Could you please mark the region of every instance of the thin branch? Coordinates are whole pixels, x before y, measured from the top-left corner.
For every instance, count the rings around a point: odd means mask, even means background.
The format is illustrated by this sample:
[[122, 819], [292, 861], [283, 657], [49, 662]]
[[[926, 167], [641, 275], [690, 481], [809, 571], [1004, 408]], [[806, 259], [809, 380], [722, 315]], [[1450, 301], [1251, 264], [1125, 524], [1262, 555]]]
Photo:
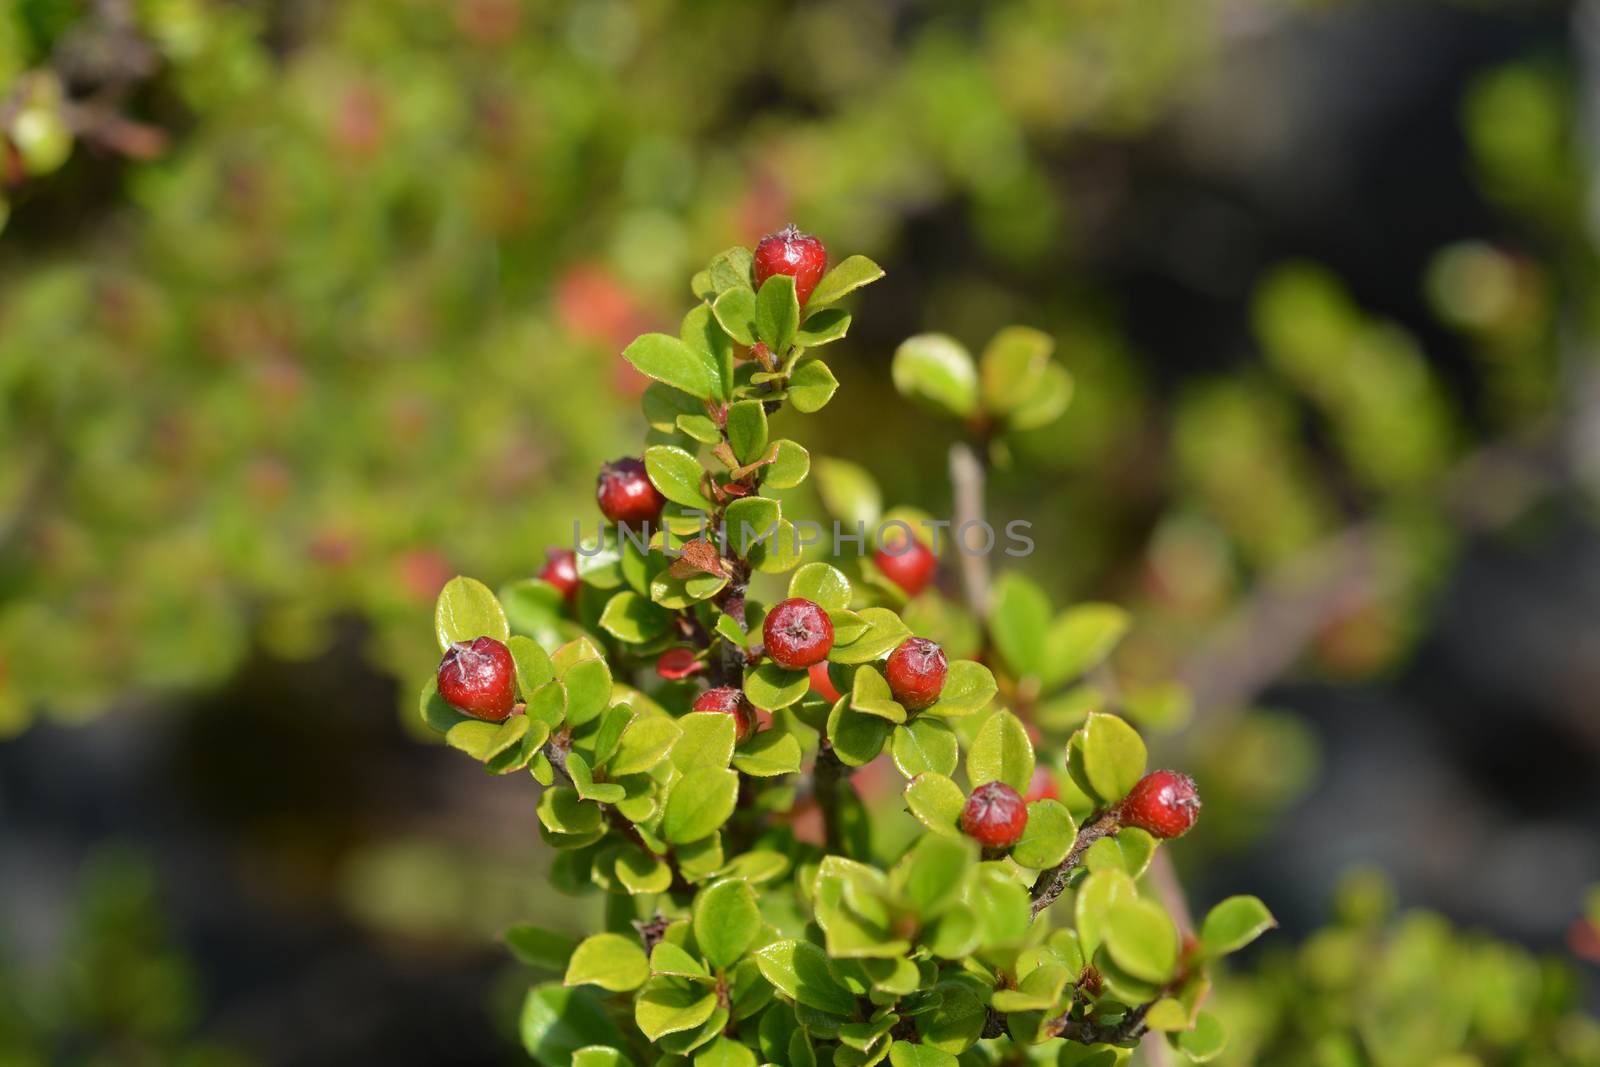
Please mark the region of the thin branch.
[[825, 851], [832, 854], [844, 855], [839, 793], [840, 785], [846, 780], [850, 772], [834, 750], [828, 739], [824, 737], [821, 741], [812, 771], [812, 789], [823, 818]]
[[[652, 857], [668, 864], [673, 877], [672, 891], [686, 891], [690, 888], [670, 850], [665, 853], [658, 852], [646, 842], [635, 825], [610, 804], [596, 802], [610, 824], [620, 835]], [[554, 771], [568, 786], [576, 786], [567, 764], [567, 757], [570, 750], [570, 736], [564, 731], [552, 736], [546, 743], [543, 750]]]
[[1114, 810], [1094, 817], [1080, 828], [1071, 848], [1061, 863], [1040, 873], [1032, 889], [1032, 901], [1030, 918], [1035, 918], [1058, 899], [1065, 890], [1072, 873], [1081, 864], [1084, 854], [1096, 842], [1105, 837], [1114, 835], [1120, 827], [1119, 816]]
[[986, 510], [985, 501], [986, 471], [983, 463], [969, 444], [958, 442], [949, 449], [949, 464], [955, 509], [952, 545], [959, 559], [966, 600], [979, 619], [986, 619], [989, 611], [991, 582], [989, 560], [986, 554], [965, 551], [961, 531], [974, 524], [981, 526], [985, 521]]

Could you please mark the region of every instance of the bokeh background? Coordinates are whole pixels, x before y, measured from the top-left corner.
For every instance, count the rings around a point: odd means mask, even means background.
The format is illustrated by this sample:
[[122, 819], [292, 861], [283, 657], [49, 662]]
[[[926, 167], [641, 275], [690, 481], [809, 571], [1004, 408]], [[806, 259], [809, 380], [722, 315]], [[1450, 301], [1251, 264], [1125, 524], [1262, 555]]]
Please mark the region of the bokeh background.
[[0, 936], [0, 1064], [506, 1064], [522, 1062], [515, 1011], [531, 974], [497, 940], [519, 918], [580, 930], [595, 905], [549, 889], [528, 780], [494, 780], [423, 741], [412, 694], [433, 665], [431, 600], [457, 571], [499, 583], [529, 576], [592, 510], [594, 469], [639, 447], [638, 380], [617, 355], [634, 334], [676, 321], [690, 298], [685, 280], [715, 252], [791, 222], [887, 267], [833, 356], [840, 396], [802, 431], [811, 451], [870, 467], [889, 502], [950, 513], [946, 449], [961, 436], [895, 396], [888, 360], [906, 334], [940, 329], [976, 348], [1006, 322], [1047, 330], [1076, 386], [1064, 418], [999, 443], [990, 514], [1032, 520], [1039, 551], [1016, 564], [1055, 600], [1117, 599], [1139, 620], [1113, 667], [1129, 683], [1177, 674], [1193, 699], [1149, 700], [1144, 722], [1159, 756], [1198, 772], [1208, 815], [1178, 862], [1193, 901], [1258, 892], [1284, 922], [1216, 998], [1237, 1033], [1223, 1062], [1436, 1067], [1566, 1064], [1597, 1055], [1600, 849], [1600, 370], [1594, 134], [1600, 131], [1600, 3], [1292, 3], [1269, 0], [993, 0], [989, 3], [712, 0], [9, 0], [0, 7]]

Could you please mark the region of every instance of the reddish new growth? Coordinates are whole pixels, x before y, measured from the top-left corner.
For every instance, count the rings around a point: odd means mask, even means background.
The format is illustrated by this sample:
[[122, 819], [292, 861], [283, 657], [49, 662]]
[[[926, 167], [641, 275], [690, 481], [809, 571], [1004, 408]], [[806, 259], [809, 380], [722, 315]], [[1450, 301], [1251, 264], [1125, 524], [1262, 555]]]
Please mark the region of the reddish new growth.
[[627, 457], [602, 466], [597, 481], [597, 501], [604, 516], [612, 522], [633, 527], [655, 522], [659, 517], [666, 501], [649, 480], [643, 460]]
[[741, 744], [754, 734], [757, 728], [757, 719], [754, 707], [748, 702], [740, 689], [732, 687], [721, 687], [708, 690], [700, 695], [692, 706], [692, 710], [698, 712], [719, 712], [732, 716], [735, 724], [735, 742]]
[[978, 786], [967, 801], [960, 815], [961, 830], [986, 848], [1007, 850], [1023, 836], [1028, 816], [1025, 803], [1015, 790], [1002, 782], [994, 781]]
[[548, 549], [547, 560], [537, 576], [547, 582], [558, 590], [569, 604], [575, 600], [579, 583], [575, 555], [572, 550]]
[[1118, 807], [1122, 825], [1138, 827], [1158, 838], [1169, 839], [1181, 836], [1194, 826], [1202, 806], [1194, 781], [1185, 775], [1165, 769], [1148, 774], [1138, 782]]
[[772, 275], [788, 275], [794, 279], [798, 302], [803, 306], [824, 274], [827, 259], [826, 250], [821, 241], [814, 237], [803, 233], [791, 224], [781, 231], [763, 237], [756, 247], [753, 262], [753, 277], [757, 290]]
[[789, 598], [771, 609], [762, 627], [766, 654], [781, 667], [790, 670], [803, 670], [826, 659], [833, 646], [834, 630], [827, 613], [816, 603], [804, 598]]
[[937, 568], [937, 557], [923, 541], [902, 531], [890, 533], [874, 553], [873, 561], [882, 573], [909, 596], [916, 596], [927, 586]]
[[470, 642], [455, 642], [445, 654], [438, 669], [437, 682], [440, 695], [455, 709], [465, 714], [491, 722], [499, 722], [508, 718], [516, 702], [516, 678], [514, 661], [507, 646], [490, 637], [482, 636]]
[[941, 647], [934, 641], [914, 637], [908, 639], [895, 648], [887, 660], [886, 675], [894, 699], [908, 710], [920, 711], [937, 702], [946, 681], [948, 666], [946, 657]]

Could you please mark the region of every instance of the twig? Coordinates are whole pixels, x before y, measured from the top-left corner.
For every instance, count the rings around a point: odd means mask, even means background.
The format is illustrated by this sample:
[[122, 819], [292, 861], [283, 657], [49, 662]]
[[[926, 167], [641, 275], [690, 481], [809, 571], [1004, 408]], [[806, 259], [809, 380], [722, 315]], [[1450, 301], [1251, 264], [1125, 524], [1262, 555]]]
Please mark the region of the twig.
[[989, 611], [991, 582], [989, 560], [986, 554], [966, 551], [961, 532], [974, 524], [981, 526], [985, 521], [985, 493], [986, 475], [984, 465], [966, 442], [957, 442], [950, 447], [949, 466], [954, 498], [955, 512], [951, 543], [959, 558], [966, 600], [979, 619], [986, 619]]
[[1073, 870], [1081, 864], [1084, 853], [1096, 842], [1105, 837], [1114, 835], [1120, 827], [1120, 820], [1116, 811], [1109, 811], [1096, 816], [1081, 827], [1068, 854], [1059, 864], [1040, 873], [1033, 886], [1030, 918], [1035, 918], [1058, 899], [1065, 890]]
[[[687, 891], [690, 887], [670, 850], [665, 853], [658, 852], [645, 841], [635, 825], [624, 816], [612, 805], [596, 802], [610, 824], [626, 839], [654, 858], [668, 864], [673, 878], [672, 891]], [[543, 750], [553, 769], [567, 785], [576, 787], [567, 764], [567, 756], [570, 749], [570, 735], [563, 731], [552, 736], [546, 743]]]
[[849, 770], [839, 758], [828, 739], [824, 737], [821, 741], [813, 767], [812, 782], [813, 792], [823, 818], [825, 851], [831, 854], [844, 854], [842, 826], [840, 822], [839, 799], [839, 787], [849, 774]]

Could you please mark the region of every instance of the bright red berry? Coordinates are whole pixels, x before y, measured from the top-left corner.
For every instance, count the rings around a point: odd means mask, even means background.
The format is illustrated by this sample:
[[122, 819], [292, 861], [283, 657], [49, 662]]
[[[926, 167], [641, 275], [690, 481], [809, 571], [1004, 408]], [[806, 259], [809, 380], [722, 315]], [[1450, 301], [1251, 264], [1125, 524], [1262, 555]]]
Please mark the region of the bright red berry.
[[840, 695], [833, 684], [826, 662], [820, 662], [810, 666], [809, 670], [811, 690], [830, 703], [835, 703], [840, 699]]
[[904, 641], [891, 652], [886, 664], [886, 676], [894, 699], [909, 710], [922, 710], [936, 703], [946, 681], [948, 669], [947, 659], [941, 647], [935, 641], [913, 637]]
[[698, 697], [692, 706], [692, 710], [698, 712], [719, 712], [731, 715], [735, 721], [736, 743], [742, 743], [755, 733], [757, 723], [755, 709], [748, 701], [740, 689], [732, 687], [720, 687], [707, 690]]
[[1030, 803], [1040, 800], [1047, 799], [1060, 800], [1059, 786], [1054, 773], [1049, 767], [1043, 764], [1038, 764], [1035, 768], [1025, 798]]
[[538, 573], [538, 577], [556, 588], [570, 604], [575, 600], [579, 583], [575, 554], [572, 550], [548, 549], [546, 562]]
[[916, 596], [927, 586], [937, 568], [937, 557], [922, 540], [899, 531], [891, 533], [875, 552], [874, 563], [883, 574], [898, 586], [909, 596]]
[[1194, 781], [1185, 775], [1165, 769], [1146, 774], [1133, 788], [1119, 806], [1121, 823], [1148, 831], [1157, 838], [1168, 839], [1179, 837], [1191, 829], [1198, 817], [1201, 804]]
[[612, 522], [635, 527], [658, 520], [666, 500], [648, 479], [644, 462], [638, 458], [628, 457], [609, 463], [602, 467], [597, 480], [597, 501], [604, 516]]
[[437, 680], [439, 693], [452, 707], [465, 714], [492, 722], [499, 722], [508, 718], [516, 702], [516, 677], [514, 660], [506, 645], [490, 637], [482, 636], [470, 642], [455, 642], [445, 654], [438, 669]]
[[1012, 847], [1022, 836], [1028, 820], [1027, 808], [1022, 798], [1014, 789], [1002, 782], [994, 781], [977, 786], [961, 811], [960, 824], [963, 831], [987, 848], [1002, 849]]
[[834, 636], [833, 626], [826, 612], [818, 604], [803, 598], [791, 598], [777, 604], [768, 614], [762, 628], [766, 654], [781, 667], [790, 670], [801, 670], [823, 661], [832, 649]]
[[825, 272], [827, 257], [826, 250], [821, 241], [814, 237], [803, 233], [791, 224], [783, 230], [763, 237], [756, 246], [753, 264], [754, 281], [757, 289], [771, 276], [781, 274], [793, 277], [798, 301], [803, 306]]

